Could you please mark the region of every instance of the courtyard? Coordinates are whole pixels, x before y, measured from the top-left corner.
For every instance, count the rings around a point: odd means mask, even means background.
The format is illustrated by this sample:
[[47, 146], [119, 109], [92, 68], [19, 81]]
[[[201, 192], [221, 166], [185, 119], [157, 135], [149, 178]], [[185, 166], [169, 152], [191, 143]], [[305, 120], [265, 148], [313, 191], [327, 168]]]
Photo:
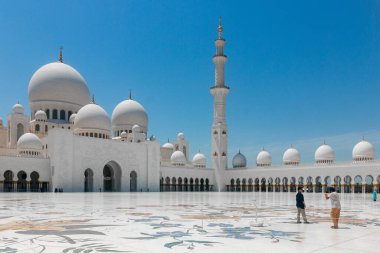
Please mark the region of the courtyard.
[[342, 206], [340, 229], [336, 230], [330, 229], [329, 208], [331, 203], [325, 200], [322, 193], [305, 193], [306, 211], [310, 224], [296, 224], [295, 193], [259, 192], [165, 192], [163, 193], [4, 193], [0, 195], [0, 252], [349, 252], [379, 252], [380, 246], [379, 236], [380, 232], [380, 203], [371, 201], [371, 194], [340, 194]]

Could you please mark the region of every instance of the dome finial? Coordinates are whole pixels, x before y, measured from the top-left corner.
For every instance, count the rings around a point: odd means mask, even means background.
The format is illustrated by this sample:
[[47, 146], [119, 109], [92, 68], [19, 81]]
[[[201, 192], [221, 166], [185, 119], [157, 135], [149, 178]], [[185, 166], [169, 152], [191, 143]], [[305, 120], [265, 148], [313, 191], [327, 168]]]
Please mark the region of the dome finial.
[[167, 137], [167, 142], [170, 143], [170, 139], [168, 138]]
[[293, 144], [291, 144], [290, 147], [293, 148]]
[[326, 141], [324, 139], [323, 141], [323, 145], [326, 145]]
[[221, 16], [219, 17], [218, 32], [218, 39], [222, 39], [222, 34], [223, 30]]
[[129, 89], [129, 98], [127, 99], [132, 100], [132, 91], [133, 90]]
[[361, 141], [365, 141], [364, 135], [363, 134]]
[[266, 150], [265, 149], [264, 145], [262, 148], [262, 151]]
[[95, 99], [93, 94], [91, 102], [92, 104], [96, 104]]
[[59, 61], [59, 62], [63, 63], [63, 56], [62, 52], [63, 50], [63, 46], [60, 47]]

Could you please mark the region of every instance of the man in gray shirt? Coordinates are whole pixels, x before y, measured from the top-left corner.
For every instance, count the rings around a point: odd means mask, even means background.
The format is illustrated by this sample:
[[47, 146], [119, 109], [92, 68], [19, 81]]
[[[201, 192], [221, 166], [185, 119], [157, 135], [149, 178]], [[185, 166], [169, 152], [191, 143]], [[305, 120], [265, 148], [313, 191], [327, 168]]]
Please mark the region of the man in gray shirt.
[[331, 194], [325, 193], [325, 198], [327, 199], [325, 200], [330, 199], [331, 203], [331, 218], [333, 223], [333, 227], [332, 225], [331, 228], [336, 229], [338, 229], [338, 225], [340, 214], [341, 209], [340, 198], [334, 187], [330, 187], [329, 191], [330, 193]]

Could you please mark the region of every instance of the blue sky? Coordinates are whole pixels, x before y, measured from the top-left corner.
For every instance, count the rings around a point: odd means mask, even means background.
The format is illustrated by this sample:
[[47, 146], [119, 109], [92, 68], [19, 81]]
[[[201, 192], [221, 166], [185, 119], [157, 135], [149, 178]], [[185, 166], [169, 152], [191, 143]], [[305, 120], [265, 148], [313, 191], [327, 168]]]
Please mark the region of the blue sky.
[[301, 152], [302, 162], [312, 162], [315, 150], [324, 140], [335, 149], [337, 160], [350, 159], [352, 147], [363, 135], [379, 149], [380, 145], [380, 1], [374, 1], [194, 1], [93, 1], [1, 1], [0, 16], [0, 82], [1, 88], [0, 115], [4, 120], [17, 99], [28, 109], [28, 84], [32, 75], [40, 66], [58, 59], [59, 46], [64, 45], [64, 61], [78, 70], [84, 77], [97, 102], [111, 115], [114, 107], [121, 101], [127, 98], [129, 89], [133, 89], [133, 97], [145, 107], [149, 116], [149, 134], [154, 134], [163, 143], [168, 138], [173, 139], [178, 131], [183, 131], [190, 142], [191, 155], [199, 149], [209, 156], [210, 150], [210, 129], [212, 122], [212, 98], [208, 90], [214, 81], [214, 67], [211, 58], [215, 52], [214, 43], [219, 15], [223, 17], [224, 35], [227, 41], [225, 51], [228, 57], [226, 68], [226, 84], [232, 88], [227, 100], [227, 115], [229, 130], [229, 158], [240, 149], [247, 156], [249, 164], [253, 165], [257, 154], [263, 146], [271, 152], [275, 163], [280, 163], [284, 150], [292, 144]]

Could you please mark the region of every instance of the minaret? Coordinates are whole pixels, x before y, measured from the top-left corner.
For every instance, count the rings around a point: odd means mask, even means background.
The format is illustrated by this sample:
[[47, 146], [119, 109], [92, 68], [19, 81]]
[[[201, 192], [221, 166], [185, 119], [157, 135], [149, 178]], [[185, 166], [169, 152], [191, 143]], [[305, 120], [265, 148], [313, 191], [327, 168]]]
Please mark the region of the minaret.
[[220, 191], [224, 190], [224, 185], [222, 185], [222, 179], [221, 175], [227, 167], [227, 138], [226, 109], [226, 97], [229, 91], [229, 87], [225, 86], [224, 79], [224, 68], [227, 58], [223, 51], [224, 49], [225, 41], [222, 36], [223, 28], [219, 17], [218, 33], [218, 37], [215, 41], [216, 49], [216, 53], [213, 58], [213, 61], [215, 65], [215, 85], [210, 88], [210, 92], [214, 99], [214, 116], [211, 134], [212, 150], [212, 166], [215, 171], [216, 185], [216, 191]]

